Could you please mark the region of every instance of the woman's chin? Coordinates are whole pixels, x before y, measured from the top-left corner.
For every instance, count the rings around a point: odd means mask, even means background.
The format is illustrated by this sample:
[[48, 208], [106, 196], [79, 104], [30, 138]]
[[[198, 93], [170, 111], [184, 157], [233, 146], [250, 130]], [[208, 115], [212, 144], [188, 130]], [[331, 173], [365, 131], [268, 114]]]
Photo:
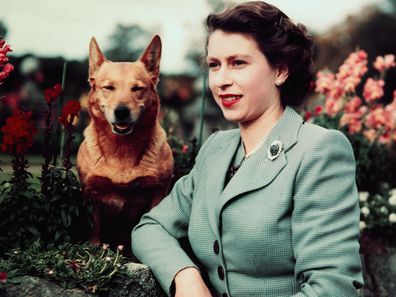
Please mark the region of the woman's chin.
[[239, 116], [234, 113], [232, 113], [228, 111], [223, 111], [223, 117], [224, 117], [226, 121], [233, 122], [238, 122], [242, 120], [240, 116]]

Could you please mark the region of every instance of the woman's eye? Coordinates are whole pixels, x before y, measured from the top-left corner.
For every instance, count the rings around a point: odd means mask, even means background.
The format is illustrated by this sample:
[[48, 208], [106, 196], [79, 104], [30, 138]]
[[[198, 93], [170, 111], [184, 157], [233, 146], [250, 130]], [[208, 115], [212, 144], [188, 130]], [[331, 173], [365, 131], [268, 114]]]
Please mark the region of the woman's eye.
[[110, 86], [104, 86], [102, 87], [103, 89], [112, 91], [115, 90], [115, 87], [113, 86], [108, 85]]
[[214, 62], [209, 62], [208, 65], [209, 68], [212, 69], [218, 67], [218, 63]]
[[233, 66], [239, 66], [244, 65], [247, 63], [243, 60], [234, 60], [232, 63]]
[[134, 92], [140, 91], [144, 89], [144, 87], [139, 86], [135, 86], [130, 89]]

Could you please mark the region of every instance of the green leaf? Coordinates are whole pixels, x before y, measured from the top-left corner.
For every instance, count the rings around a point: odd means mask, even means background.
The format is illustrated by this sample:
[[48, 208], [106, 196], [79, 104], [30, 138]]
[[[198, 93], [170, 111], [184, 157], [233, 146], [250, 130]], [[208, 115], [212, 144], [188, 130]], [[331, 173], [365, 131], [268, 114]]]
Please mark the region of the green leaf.
[[57, 241], [61, 238], [62, 234], [58, 229], [55, 234], [54, 240]]
[[31, 235], [38, 236], [40, 235], [40, 232], [33, 226], [26, 226], [25, 228], [31, 233], [33, 234]]

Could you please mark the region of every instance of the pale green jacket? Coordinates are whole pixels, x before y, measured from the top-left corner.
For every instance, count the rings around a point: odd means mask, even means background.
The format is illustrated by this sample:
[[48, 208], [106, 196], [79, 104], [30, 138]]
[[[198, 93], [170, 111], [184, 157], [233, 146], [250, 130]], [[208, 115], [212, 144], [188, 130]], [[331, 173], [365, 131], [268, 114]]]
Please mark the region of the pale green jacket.
[[[178, 181], [171, 192], [162, 202], [143, 217], [132, 233], [132, 251], [141, 261], [149, 266], [165, 291], [169, 294], [174, 275], [183, 268], [196, 265], [180, 246], [178, 239], [188, 236], [193, 252], [209, 277], [210, 283], [218, 296], [247, 297], [253, 296], [274, 297], [292, 296], [347, 297], [358, 296], [357, 289], [363, 283], [358, 239], [359, 233], [359, 211], [358, 197], [355, 181], [355, 162], [351, 145], [342, 133], [307, 123], [291, 107], [286, 107], [285, 111], [263, 146], [245, 161], [224, 189], [224, 181], [227, 169], [240, 142], [239, 130], [214, 133], [201, 148], [192, 172]], [[270, 145], [277, 140], [283, 144], [283, 149], [277, 158], [270, 160], [267, 155]]]

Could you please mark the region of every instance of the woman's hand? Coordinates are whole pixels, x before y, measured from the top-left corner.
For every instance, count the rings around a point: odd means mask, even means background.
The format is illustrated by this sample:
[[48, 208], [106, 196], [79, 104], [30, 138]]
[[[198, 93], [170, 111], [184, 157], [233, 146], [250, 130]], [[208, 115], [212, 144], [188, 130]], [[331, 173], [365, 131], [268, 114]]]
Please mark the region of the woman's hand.
[[177, 273], [174, 280], [175, 284], [175, 297], [212, 297], [210, 292], [203, 280], [200, 273], [197, 269], [192, 267], [189, 267], [182, 270]]

